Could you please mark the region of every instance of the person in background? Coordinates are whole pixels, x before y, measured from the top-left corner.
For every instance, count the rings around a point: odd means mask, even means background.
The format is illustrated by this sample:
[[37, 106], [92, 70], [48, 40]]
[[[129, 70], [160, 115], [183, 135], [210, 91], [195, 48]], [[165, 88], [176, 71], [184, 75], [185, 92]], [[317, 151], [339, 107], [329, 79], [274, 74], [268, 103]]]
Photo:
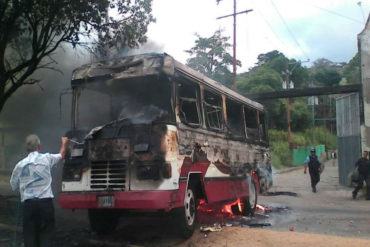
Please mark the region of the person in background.
[[363, 187], [363, 183], [365, 180], [367, 188], [366, 200], [370, 200], [370, 162], [368, 158], [368, 152], [366, 151], [364, 152], [363, 153], [363, 157], [362, 157], [356, 162], [355, 167], [357, 167], [359, 174], [359, 180], [357, 185], [352, 193], [352, 198], [355, 199], [356, 199], [358, 192]]
[[335, 166], [335, 155], [334, 151], [332, 152], [331, 152], [332, 166]]
[[316, 186], [317, 184], [320, 180], [320, 167], [321, 165], [319, 161], [314, 148], [312, 150], [311, 148], [310, 154], [306, 159], [304, 163], [305, 163], [304, 170], [305, 175], [307, 171], [307, 167], [308, 167], [311, 181], [312, 192], [315, 193], [317, 192]]
[[18, 162], [14, 169], [10, 180], [10, 184], [13, 190], [19, 189], [23, 208], [23, 231], [25, 247], [48, 247], [53, 246], [52, 240], [54, 229], [54, 208], [52, 198], [54, 197], [51, 187], [52, 181], [51, 168], [65, 157], [66, 145], [68, 141], [67, 137], [61, 137], [62, 144], [59, 154], [40, 153], [41, 148], [40, 143], [40, 138], [36, 135], [29, 135], [26, 139], [25, 146], [28, 153], [27, 157]]

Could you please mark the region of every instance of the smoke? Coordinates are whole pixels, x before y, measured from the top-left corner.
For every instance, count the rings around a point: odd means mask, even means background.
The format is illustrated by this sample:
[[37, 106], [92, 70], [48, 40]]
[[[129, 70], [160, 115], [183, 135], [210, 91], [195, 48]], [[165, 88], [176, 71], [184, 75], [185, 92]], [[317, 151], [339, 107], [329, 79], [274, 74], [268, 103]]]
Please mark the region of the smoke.
[[144, 105], [140, 102], [137, 101], [129, 96], [124, 99], [123, 99], [121, 104], [122, 108], [119, 114], [119, 118], [126, 118], [130, 119], [133, 124], [141, 124], [150, 123], [157, 120], [162, 118], [168, 115], [168, 112], [162, 109], [161, 109], [157, 106], [152, 104], [148, 105]]
[[143, 44], [137, 48], [132, 49], [125, 47], [117, 49], [117, 47], [113, 47], [113, 48], [108, 50], [105, 55], [101, 54], [101, 56], [96, 60], [98, 61], [116, 58], [120, 58], [122, 57], [135, 55], [147, 53], [163, 53], [164, 51], [164, 46], [160, 45], [155, 42], [151, 40], [149, 40], [149, 41], [144, 44]]
[[18, 160], [25, 156], [24, 145], [24, 140], [27, 135], [31, 133], [35, 133], [40, 137], [42, 151], [47, 152], [58, 152], [60, 145], [60, 136], [64, 135], [67, 130], [70, 126], [71, 95], [65, 95], [62, 99], [62, 118], [60, 117], [59, 98], [60, 92], [66, 88], [70, 88], [70, 83], [72, 70], [84, 63], [89, 62], [86, 58], [86, 54], [82, 54], [79, 50], [73, 49], [69, 46], [65, 46], [57, 50], [53, 58], [57, 63], [53, 65], [58, 71], [45, 69], [36, 71], [30, 78], [41, 80], [40, 83], [32, 85], [24, 85], [14, 93], [5, 105], [3, 110], [0, 115], [0, 124], [2, 132], [4, 136], [4, 143], [0, 148], [5, 151], [5, 157], [0, 162], [0, 168], [12, 169]]

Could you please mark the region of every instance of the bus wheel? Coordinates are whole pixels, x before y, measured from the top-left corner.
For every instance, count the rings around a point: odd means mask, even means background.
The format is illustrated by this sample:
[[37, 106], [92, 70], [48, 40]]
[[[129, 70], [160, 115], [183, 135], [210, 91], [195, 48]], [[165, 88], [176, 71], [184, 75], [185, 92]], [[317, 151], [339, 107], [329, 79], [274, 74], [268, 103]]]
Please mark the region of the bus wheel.
[[177, 221], [179, 228], [180, 234], [183, 238], [187, 238], [191, 237], [195, 229], [196, 218], [197, 214], [197, 200], [193, 188], [189, 187], [185, 195], [184, 203], [184, 207], [177, 209], [176, 221]]
[[243, 207], [243, 215], [248, 215], [253, 216], [257, 205], [257, 188], [255, 180], [252, 178], [250, 178], [248, 184], [249, 182], [249, 196], [244, 198], [243, 197], [242, 203]]
[[88, 214], [90, 225], [92, 230], [98, 234], [109, 234], [113, 232], [116, 228], [119, 222], [119, 213], [117, 210], [101, 209], [90, 209], [88, 210]]

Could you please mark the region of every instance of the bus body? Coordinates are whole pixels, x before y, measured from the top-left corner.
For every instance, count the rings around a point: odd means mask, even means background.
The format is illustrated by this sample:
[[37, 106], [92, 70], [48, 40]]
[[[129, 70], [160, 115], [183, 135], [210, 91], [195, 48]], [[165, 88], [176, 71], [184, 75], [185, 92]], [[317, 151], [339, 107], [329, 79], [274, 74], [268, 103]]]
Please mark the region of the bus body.
[[67, 134], [70, 140], [63, 170], [62, 192], [59, 197], [61, 207], [67, 209], [88, 209], [91, 227], [97, 232], [106, 233], [113, 231], [118, 222], [118, 217], [122, 211], [131, 210], [175, 212], [183, 236], [189, 237], [194, 229], [198, 200], [203, 199], [206, 203], [223, 202], [231, 202], [240, 199], [244, 213], [252, 213], [256, 205], [258, 191], [267, 189], [271, 184], [271, 170], [264, 107], [258, 103], [250, 100], [173, 59], [168, 54], [143, 54], [86, 65], [74, 70], [72, 78], [73, 99], [72, 104], [72, 129]]

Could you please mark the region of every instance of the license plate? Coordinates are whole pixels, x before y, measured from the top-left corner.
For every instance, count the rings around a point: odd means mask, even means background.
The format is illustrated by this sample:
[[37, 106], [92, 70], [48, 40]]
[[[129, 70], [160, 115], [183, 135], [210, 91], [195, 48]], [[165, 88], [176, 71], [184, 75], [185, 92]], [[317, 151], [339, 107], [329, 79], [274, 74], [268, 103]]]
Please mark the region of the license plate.
[[112, 196], [99, 196], [98, 199], [98, 206], [101, 207], [114, 207], [114, 197]]

